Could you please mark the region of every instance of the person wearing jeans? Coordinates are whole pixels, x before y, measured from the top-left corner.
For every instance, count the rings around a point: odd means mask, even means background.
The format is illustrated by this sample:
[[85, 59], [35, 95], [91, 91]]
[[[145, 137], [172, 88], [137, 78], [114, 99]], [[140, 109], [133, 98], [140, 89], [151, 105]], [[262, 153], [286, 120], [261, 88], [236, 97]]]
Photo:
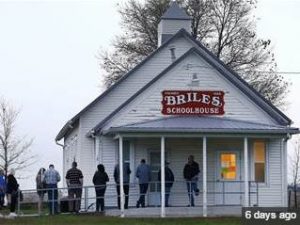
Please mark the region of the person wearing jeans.
[[193, 194], [194, 192], [197, 197], [199, 194], [199, 190], [197, 186], [197, 180], [194, 181], [190, 180], [192, 181], [187, 181], [187, 187], [189, 199], [190, 205], [188, 205], [193, 207], [195, 206], [194, 199], [194, 194]]
[[137, 202], [136, 207], [139, 208], [140, 206], [144, 208], [145, 206], [145, 196], [147, 192], [149, 183], [151, 180], [151, 173], [150, 166], [146, 164], [146, 163], [145, 159], [142, 159], [140, 164], [137, 168], [136, 172], [136, 176], [139, 180], [140, 196]]
[[58, 195], [57, 184], [47, 184], [48, 201], [49, 211], [50, 211], [50, 215], [53, 215], [58, 213]]
[[194, 199], [194, 193], [197, 197], [199, 194], [199, 190], [197, 186], [198, 179], [198, 175], [200, 172], [198, 163], [194, 161], [194, 156], [192, 155], [191, 154], [188, 158], [188, 162], [185, 166], [183, 172], [184, 178], [186, 181], [188, 194], [189, 200], [189, 206], [193, 207], [195, 206]]
[[48, 197], [48, 203], [50, 215], [53, 215], [58, 213], [58, 195], [57, 184], [61, 179], [61, 178], [58, 172], [54, 169], [54, 165], [50, 163], [49, 168], [46, 172], [45, 171], [44, 177], [47, 189]]

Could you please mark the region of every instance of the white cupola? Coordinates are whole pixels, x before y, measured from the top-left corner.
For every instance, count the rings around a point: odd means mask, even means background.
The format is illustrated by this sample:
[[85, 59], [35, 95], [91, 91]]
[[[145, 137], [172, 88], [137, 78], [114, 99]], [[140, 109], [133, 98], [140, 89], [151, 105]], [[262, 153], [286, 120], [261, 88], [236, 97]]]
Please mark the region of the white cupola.
[[182, 28], [191, 33], [191, 17], [187, 15], [185, 11], [181, 8], [178, 5], [175, 1], [172, 1], [169, 8], [167, 10], [162, 16], [159, 24], [158, 25], [158, 47], [167, 40], [180, 30]]

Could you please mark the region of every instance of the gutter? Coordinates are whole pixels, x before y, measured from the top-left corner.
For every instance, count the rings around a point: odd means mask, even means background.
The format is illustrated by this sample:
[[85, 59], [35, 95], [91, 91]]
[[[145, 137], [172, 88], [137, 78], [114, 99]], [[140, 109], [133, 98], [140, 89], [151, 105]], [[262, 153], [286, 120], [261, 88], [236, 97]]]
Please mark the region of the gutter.
[[64, 147], [66, 147], [62, 144], [60, 144], [56, 139], [55, 143], [60, 146], [61, 146], [64, 151]]

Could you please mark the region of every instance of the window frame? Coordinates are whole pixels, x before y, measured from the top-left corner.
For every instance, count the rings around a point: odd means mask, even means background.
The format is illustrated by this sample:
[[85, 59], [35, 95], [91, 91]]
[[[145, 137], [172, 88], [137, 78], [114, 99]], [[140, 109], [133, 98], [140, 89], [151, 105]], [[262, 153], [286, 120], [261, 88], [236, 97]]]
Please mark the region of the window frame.
[[[255, 186], [256, 184], [257, 183], [259, 186], [266, 187], [269, 185], [269, 153], [268, 146], [269, 148], [268, 141], [265, 139], [254, 139], [251, 143], [251, 182], [252, 186]], [[264, 182], [260, 182], [256, 182], [255, 178], [255, 151], [254, 146], [255, 142], [264, 142], [265, 150], [265, 177]]]
[[[241, 152], [237, 150], [218, 150], [217, 157], [217, 167], [216, 171], [217, 175], [217, 178], [219, 181], [230, 182], [240, 181], [242, 179], [241, 174]], [[234, 179], [223, 179], [221, 176], [221, 170], [220, 172], [221, 166], [221, 154], [235, 154], [236, 156], [236, 178]]]

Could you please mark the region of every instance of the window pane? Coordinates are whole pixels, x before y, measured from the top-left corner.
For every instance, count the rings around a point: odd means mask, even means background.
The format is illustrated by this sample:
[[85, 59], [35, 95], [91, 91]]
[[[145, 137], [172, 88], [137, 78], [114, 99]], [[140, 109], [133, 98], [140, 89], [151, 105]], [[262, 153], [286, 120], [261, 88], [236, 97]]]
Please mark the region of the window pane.
[[129, 163], [130, 163], [130, 142], [128, 141], [124, 141], [123, 144], [123, 158], [124, 162]]
[[221, 178], [224, 179], [232, 180], [236, 179], [237, 168], [236, 167], [236, 154], [224, 153], [222, 153], [221, 156]]
[[255, 181], [258, 182], [265, 182], [265, 160], [266, 162], [265, 155], [265, 143], [262, 141], [258, 141], [254, 143], [254, 167]]
[[255, 152], [255, 162], [265, 162], [265, 146], [264, 142], [255, 142], [254, 146]]
[[255, 181], [258, 182], [264, 182], [265, 178], [265, 164], [263, 163], [255, 163]]

